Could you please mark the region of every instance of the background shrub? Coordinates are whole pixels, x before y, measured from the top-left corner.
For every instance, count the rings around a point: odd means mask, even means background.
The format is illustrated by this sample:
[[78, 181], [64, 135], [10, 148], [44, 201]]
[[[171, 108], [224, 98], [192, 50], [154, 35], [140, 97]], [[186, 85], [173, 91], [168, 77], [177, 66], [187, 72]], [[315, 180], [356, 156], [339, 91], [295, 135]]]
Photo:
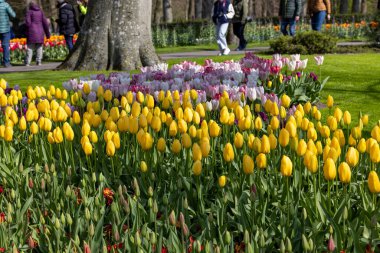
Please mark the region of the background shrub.
[[333, 52], [336, 47], [337, 43], [337, 38], [330, 35], [319, 32], [311, 31], [299, 33], [294, 37], [283, 36], [276, 39], [270, 42], [270, 47], [275, 53], [292, 54], [298, 53], [299, 54], [318, 54], [329, 53]]

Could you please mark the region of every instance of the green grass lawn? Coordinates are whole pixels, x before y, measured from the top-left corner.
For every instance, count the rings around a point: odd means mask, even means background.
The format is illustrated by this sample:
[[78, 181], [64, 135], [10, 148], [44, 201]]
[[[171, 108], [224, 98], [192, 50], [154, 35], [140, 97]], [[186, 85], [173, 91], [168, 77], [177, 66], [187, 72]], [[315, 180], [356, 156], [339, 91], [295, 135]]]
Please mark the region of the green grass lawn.
[[[343, 110], [350, 110], [354, 123], [357, 123], [357, 116], [360, 111], [370, 116], [370, 120], [371, 126], [380, 119], [380, 111], [378, 108], [380, 104], [380, 55], [375, 53], [370, 54], [355, 54], [333, 55], [326, 55], [324, 64], [321, 69], [322, 78], [329, 76], [330, 78], [321, 95], [322, 101], [320, 102], [325, 102], [327, 95], [331, 94], [334, 98], [336, 103]], [[105, 72], [69, 71], [39, 71], [41, 72], [2, 74], [0, 77], [5, 79], [12, 85], [18, 84], [25, 89], [29, 85], [42, 85], [46, 87], [51, 84], [57, 86], [61, 86], [63, 82], [70, 79], [97, 73], [103, 73]], [[315, 71], [318, 75], [319, 71], [312, 56], [305, 56], [309, 58], [308, 71]], [[214, 61], [235, 60], [239, 60], [241, 56], [229, 56], [213, 57]], [[187, 59], [202, 64], [206, 58]], [[171, 65], [182, 61], [185, 59], [177, 59], [167, 61]], [[324, 108], [325, 114], [328, 112]]]

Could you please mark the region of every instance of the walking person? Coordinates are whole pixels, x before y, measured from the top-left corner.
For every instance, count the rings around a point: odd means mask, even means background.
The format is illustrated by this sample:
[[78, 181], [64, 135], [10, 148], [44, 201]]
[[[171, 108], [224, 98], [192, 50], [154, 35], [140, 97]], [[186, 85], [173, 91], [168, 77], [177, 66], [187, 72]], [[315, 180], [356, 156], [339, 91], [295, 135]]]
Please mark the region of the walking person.
[[32, 59], [33, 55], [33, 51], [36, 50], [36, 63], [39, 67], [41, 64], [43, 53], [43, 49], [44, 37], [50, 38], [49, 24], [43, 12], [37, 3], [33, 0], [29, 3], [29, 7], [25, 19], [27, 30], [27, 52], [25, 60], [25, 65], [30, 66]]
[[85, 17], [87, 13], [88, 0], [78, 0], [77, 2], [79, 10], [79, 26], [81, 27], [84, 21]]
[[331, 5], [330, 0], [308, 0], [308, 13], [310, 14], [311, 18], [311, 22], [312, 30], [319, 31], [320, 31], [325, 19], [327, 14], [327, 19], [330, 20], [331, 16], [330, 17], [331, 11]]
[[213, 14], [212, 18], [215, 25], [216, 25], [216, 29], [217, 43], [219, 47], [219, 51], [220, 51], [219, 55], [228, 55], [230, 51], [230, 50], [227, 43], [226, 36], [230, 18], [231, 20], [234, 16], [234, 10], [233, 6], [230, 2], [229, 0], [217, 0], [214, 4]]
[[2, 65], [5, 67], [10, 67], [12, 66], [10, 62], [10, 42], [11, 36], [10, 21], [10, 17], [15, 18], [16, 16], [15, 12], [13, 10], [9, 4], [4, 0], [0, 0], [0, 36], [1, 44], [3, 51], [3, 58]]
[[58, 4], [59, 12], [59, 19], [57, 20], [59, 27], [60, 34], [64, 35], [67, 47], [68, 47], [69, 51], [71, 51], [73, 47], [73, 37], [76, 32], [78, 32], [79, 28], [76, 19], [75, 15], [75, 11], [72, 5], [68, 3], [64, 0], [57, 0]]
[[247, 44], [247, 42], [245, 39], [244, 35], [244, 31], [246, 24], [248, 16], [248, 0], [234, 0], [233, 6], [235, 13], [233, 20], [233, 29], [234, 35], [238, 37], [239, 39], [239, 45], [236, 51], [241, 51], [245, 49]]
[[[302, 8], [302, 1], [300, 0], [281, 0], [280, 3], [279, 14], [279, 18], [281, 25], [281, 32], [285, 35], [289, 35], [294, 36], [296, 31], [296, 23], [297, 21], [298, 23]], [[289, 32], [288, 29], [288, 25], [289, 27]]]

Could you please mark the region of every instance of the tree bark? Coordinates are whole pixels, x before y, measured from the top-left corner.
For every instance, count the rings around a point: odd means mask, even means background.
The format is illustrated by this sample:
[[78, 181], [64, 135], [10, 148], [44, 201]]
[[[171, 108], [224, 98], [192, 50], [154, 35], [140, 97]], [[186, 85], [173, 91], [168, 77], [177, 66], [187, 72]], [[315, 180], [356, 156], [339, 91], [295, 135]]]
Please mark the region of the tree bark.
[[202, 2], [204, 1], [200, 0], [195, 0], [195, 18], [197, 19], [201, 19], [202, 17], [202, 7], [203, 3]]
[[194, 18], [193, 14], [194, 6], [194, 0], [188, 0], [189, 2], [188, 8], [187, 10], [188, 20], [190, 20]]
[[352, 13], [359, 13], [360, 11], [360, 0], [353, 0], [352, 5]]
[[348, 12], [348, 0], [340, 0], [340, 14], [347, 14]]
[[173, 20], [172, 5], [171, 0], [163, 0], [163, 11], [164, 21], [165, 23], [169, 23], [173, 22]]
[[157, 64], [159, 61], [154, 49], [151, 37], [151, 0], [115, 0], [110, 3], [109, 0], [98, 0], [94, 1], [89, 1], [88, 12], [77, 41], [73, 50], [62, 64], [57, 69], [82, 70], [132, 70], [144, 66]]
[[362, 0], [361, 5], [361, 12], [362, 14], [366, 14], [367, 12], [367, 0]]
[[202, 9], [202, 19], [210, 19], [212, 15], [213, 4], [213, 0], [203, 0]]
[[153, 21], [156, 24], [158, 24], [162, 22], [163, 12], [163, 0], [156, 0], [155, 5], [155, 7]]

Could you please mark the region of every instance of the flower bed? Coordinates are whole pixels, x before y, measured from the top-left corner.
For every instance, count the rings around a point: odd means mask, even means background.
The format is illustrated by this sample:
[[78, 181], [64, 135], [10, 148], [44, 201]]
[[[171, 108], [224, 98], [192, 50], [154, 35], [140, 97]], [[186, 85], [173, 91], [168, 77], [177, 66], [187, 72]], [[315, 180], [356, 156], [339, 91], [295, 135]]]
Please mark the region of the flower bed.
[[351, 115], [335, 106], [331, 96], [326, 100], [329, 110], [326, 122], [321, 122], [321, 112], [310, 100], [305, 102], [293, 94], [291, 98], [285, 93], [293, 83], [311, 75], [302, 70], [298, 74], [296, 69], [307, 67], [295, 56], [288, 60], [279, 56], [267, 61], [249, 54], [239, 62], [214, 63], [209, 61], [202, 66], [187, 62], [168, 69], [166, 65], [143, 69], [138, 75], [118, 74], [73, 80], [64, 84], [65, 89], [55, 88], [29, 87], [24, 96], [18, 88], [11, 89], [3, 79], [0, 83], [0, 104], [4, 112], [0, 117], [0, 250], [18, 252], [32, 249], [43, 252], [256, 252], [332, 252], [336, 250], [345, 252], [373, 250], [377, 247], [379, 230], [378, 219], [380, 184], [377, 173], [380, 156], [380, 126], [373, 126], [370, 136], [364, 136], [362, 129], [368, 122], [368, 116], [362, 116], [357, 126], [351, 124]]

